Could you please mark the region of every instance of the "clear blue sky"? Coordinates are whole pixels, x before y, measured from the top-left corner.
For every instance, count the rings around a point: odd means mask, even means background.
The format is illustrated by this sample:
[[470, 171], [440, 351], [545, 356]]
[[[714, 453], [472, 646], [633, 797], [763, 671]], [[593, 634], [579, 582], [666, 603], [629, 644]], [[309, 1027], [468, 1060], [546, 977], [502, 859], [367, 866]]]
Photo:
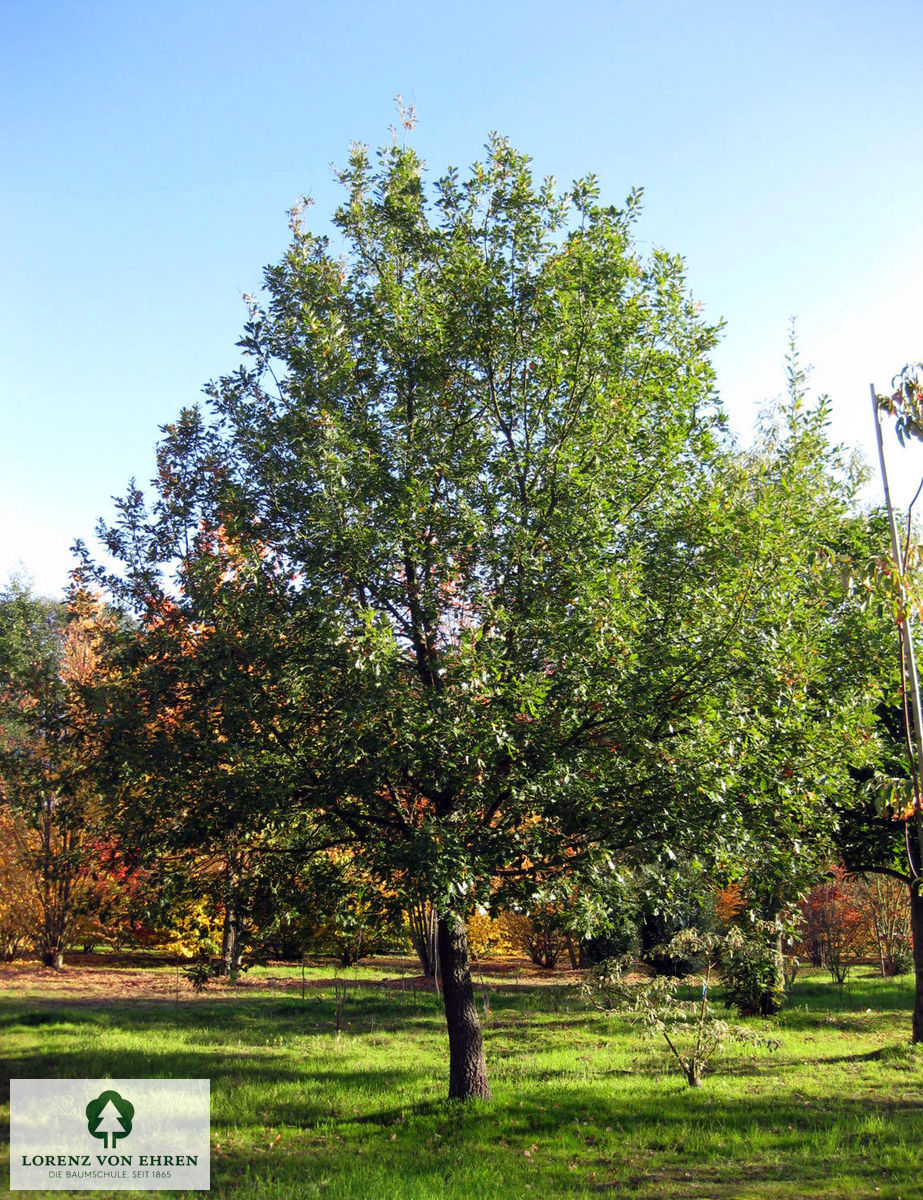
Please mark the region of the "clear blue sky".
[[[329, 164], [344, 160], [350, 140], [386, 141], [398, 91], [417, 106], [416, 144], [435, 172], [475, 160], [489, 130], [498, 129], [561, 181], [595, 170], [606, 198], [619, 203], [634, 184], [646, 189], [639, 239], [686, 255], [691, 286], [711, 317], [728, 321], [715, 364], [731, 421], [746, 441], [758, 408], [781, 391], [788, 318], [798, 315], [803, 356], [815, 365], [814, 388], [833, 396], [837, 437], [872, 451], [868, 382], [883, 388], [906, 361], [923, 357], [923, 118], [918, 69], [923, 19], [920, 0], [751, 4], [656, 0], [648, 3], [479, 0], [463, 5], [245, 0], [121, 3], [0, 0], [0, 279], [0, 583], [19, 562], [49, 594], [65, 584], [73, 538], [87, 538], [132, 475], [149, 480], [158, 426], [198, 397], [203, 382], [235, 366], [245, 291], [257, 290], [263, 265], [280, 257], [287, 238], [285, 211], [303, 191], [315, 198], [314, 221], [323, 224], [338, 199]], [[923, 455], [912, 448], [893, 456], [906, 485]]]

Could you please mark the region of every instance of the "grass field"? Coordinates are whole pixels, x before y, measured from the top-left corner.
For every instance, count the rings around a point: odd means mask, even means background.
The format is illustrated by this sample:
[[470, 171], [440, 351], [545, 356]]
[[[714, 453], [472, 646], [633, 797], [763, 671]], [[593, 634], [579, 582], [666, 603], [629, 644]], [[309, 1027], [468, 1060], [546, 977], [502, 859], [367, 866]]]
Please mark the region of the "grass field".
[[[791, 1005], [778, 1020], [779, 1050], [732, 1049], [717, 1062], [700, 1090], [688, 1089], [657, 1043], [643, 1041], [624, 1019], [586, 1012], [573, 986], [541, 985], [510, 972], [486, 979], [485, 1041], [495, 1103], [457, 1106], [446, 1103], [447, 1049], [440, 999], [427, 991], [380, 987], [381, 965], [343, 973], [348, 983], [338, 1031], [332, 969], [309, 968], [302, 1000], [300, 969], [251, 972], [242, 988], [223, 987], [195, 999], [172, 970], [65, 972], [66, 990], [48, 972], [0, 970], [0, 1033], [5, 1077], [209, 1077], [212, 1082], [212, 1193], [219, 1197], [346, 1200], [494, 1200], [611, 1195], [700, 1198], [923, 1198], [923, 1057], [908, 1046], [912, 980], [882, 981], [864, 967], [842, 993], [819, 974], [798, 977]], [[137, 976], [144, 985], [125, 996], [126, 981]]]

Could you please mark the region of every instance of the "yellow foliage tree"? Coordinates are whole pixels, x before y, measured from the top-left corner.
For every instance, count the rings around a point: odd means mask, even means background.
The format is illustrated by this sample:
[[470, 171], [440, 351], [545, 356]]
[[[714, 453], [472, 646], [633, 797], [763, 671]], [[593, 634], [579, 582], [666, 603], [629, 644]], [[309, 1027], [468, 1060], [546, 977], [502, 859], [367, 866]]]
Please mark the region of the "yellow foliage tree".
[[0, 810], [0, 960], [11, 961], [19, 951], [37, 938], [41, 921], [39, 898], [31, 868], [32, 856], [29, 845], [34, 836], [20, 815], [3, 806]]

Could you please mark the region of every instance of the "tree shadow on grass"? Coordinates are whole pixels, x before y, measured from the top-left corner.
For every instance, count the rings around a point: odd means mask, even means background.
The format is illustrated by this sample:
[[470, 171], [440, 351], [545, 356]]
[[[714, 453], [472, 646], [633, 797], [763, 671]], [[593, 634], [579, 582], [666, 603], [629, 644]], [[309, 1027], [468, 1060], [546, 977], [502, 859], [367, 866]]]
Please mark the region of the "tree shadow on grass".
[[0, 1028], [25, 1027], [36, 1027], [65, 1024], [102, 1024], [101, 1015], [74, 1008], [56, 1006], [52, 1008], [39, 1008], [0, 1015]]
[[[409, 1197], [567, 1196], [620, 1190], [639, 1196], [847, 1196], [837, 1181], [850, 1172], [858, 1181], [852, 1194], [872, 1195], [882, 1179], [875, 1161], [898, 1161], [916, 1141], [923, 1096], [893, 1088], [883, 1103], [852, 1099], [810, 1102], [794, 1089], [804, 1085], [805, 1059], [727, 1061], [695, 1092], [648, 1060], [631, 1072], [639, 1087], [614, 1068], [581, 1085], [567, 1066], [556, 1068], [529, 1061], [533, 1049], [560, 1046], [560, 1029], [598, 1025], [596, 1018], [538, 1020], [512, 1027], [509, 1052], [523, 1063], [515, 1078], [495, 1074], [496, 1105], [460, 1105], [432, 1099], [434, 1063], [415, 1059], [412, 1042], [383, 1067], [336, 1063], [336, 1043], [327, 1043], [323, 1057], [305, 1057], [305, 1038], [330, 1032], [331, 1001], [249, 998], [233, 1008], [221, 1002], [188, 1006], [117, 1004], [92, 1009], [58, 1001], [52, 1008], [23, 1005], [3, 1018], [6, 1030], [35, 1028], [40, 1043], [13, 1058], [14, 1075], [211, 1077], [218, 1098], [212, 1138], [223, 1146], [214, 1163], [215, 1195], [299, 1198], [314, 1194], [301, 1186], [315, 1169], [330, 1181], [326, 1195]], [[395, 1030], [441, 1034], [437, 1009], [413, 1010], [389, 1010]], [[753, 1077], [746, 1096], [716, 1095], [709, 1083], [731, 1073]], [[302, 1038], [297, 1058], [267, 1045], [267, 1034]], [[106, 1050], [105, 1033], [141, 1033], [137, 1046]], [[817, 1060], [818, 1069], [829, 1063], [873, 1061], [882, 1054], [877, 1050]], [[362, 999], [353, 1012], [362, 1020], [382, 1012], [376, 1003]], [[888, 1120], [867, 1146], [869, 1117], [881, 1113]], [[367, 1030], [344, 1034], [343, 1047], [355, 1052]], [[821, 1156], [833, 1145], [843, 1148], [844, 1166]], [[158, 1045], [156, 1035], [180, 1037], [176, 1047]], [[811, 1013], [811, 1028], [824, 1031], [823, 1014]], [[804, 1152], [813, 1137], [818, 1150], [816, 1163]], [[322, 1017], [326, 1028], [313, 1030], [305, 1022]], [[269, 1131], [286, 1131], [277, 1146]], [[221, 1045], [231, 1033], [241, 1046]]]
[[[215, 1064], [213, 1051], [201, 1046], [151, 1054], [141, 1050], [93, 1051], [94, 1060], [84, 1069], [84, 1050], [61, 1056], [62, 1074], [93, 1074], [102, 1061], [112, 1077], [144, 1075], [210, 1077], [219, 1100], [213, 1125], [213, 1193], [219, 1197], [293, 1198], [317, 1194], [306, 1186], [326, 1179], [325, 1194], [340, 1196], [482, 1198], [521, 1196], [574, 1196], [620, 1190], [639, 1197], [839, 1196], [872, 1194], [882, 1181], [878, 1161], [898, 1161], [915, 1142], [923, 1096], [892, 1097], [884, 1104], [853, 1098], [807, 1102], [794, 1086], [766, 1082], [766, 1092], [731, 1097], [685, 1086], [677, 1076], [656, 1078], [650, 1070], [635, 1073], [641, 1087], [607, 1077], [581, 1087], [563, 1072], [527, 1072], [522, 1081], [496, 1083], [497, 1103], [465, 1105], [424, 1096], [430, 1073], [410, 1065], [362, 1068], [258, 1058], [255, 1046]], [[18, 1057], [16, 1074], [42, 1076], [49, 1060], [39, 1050]], [[880, 1113], [888, 1118], [870, 1133], [867, 1119]], [[820, 1148], [815, 1158], [805, 1152], [810, 1145]], [[822, 1157], [836, 1147], [839, 1158]]]
[[[806, 1111], [795, 1094], [715, 1100], [685, 1087], [666, 1084], [662, 1091], [606, 1097], [597, 1087], [559, 1092], [544, 1087], [535, 1102], [500, 1098], [495, 1105], [427, 1101], [383, 1106], [370, 1113], [328, 1124], [322, 1136], [285, 1142], [270, 1153], [234, 1149], [215, 1164], [213, 1191], [220, 1196], [235, 1195], [234, 1182], [246, 1170], [253, 1195], [287, 1195], [284, 1180], [299, 1174], [303, 1185], [323, 1177], [327, 1194], [414, 1197], [569, 1196], [619, 1191], [640, 1197], [788, 1197], [873, 1195], [884, 1179], [878, 1163], [914, 1134], [919, 1117], [916, 1106], [905, 1105], [889, 1113], [890, 1125], [873, 1138], [860, 1132], [874, 1105], [842, 1099], [831, 1111]], [[911, 1195], [915, 1167], [910, 1161], [887, 1176], [906, 1195]], [[806, 1153], [806, 1140], [812, 1137], [829, 1152]], [[838, 1151], [829, 1149], [834, 1139], [842, 1143], [844, 1127], [852, 1141]], [[718, 1137], [728, 1149], [723, 1155], [710, 1149]], [[759, 1145], [750, 1141], [754, 1127], [762, 1131]]]
[[874, 1012], [893, 1012], [912, 1008], [914, 987], [912, 976], [882, 978], [877, 972], [849, 977], [841, 987], [827, 978], [797, 979], [791, 992], [790, 1003], [797, 1008], [805, 1005], [810, 1011], [834, 1014], [870, 1008]]
[[[224, 1055], [219, 1059], [204, 1049], [156, 1052], [118, 1050], [80, 1053], [79, 1066], [68, 1059], [38, 1053], [22, 1055], [3, 1063], [4, 1077], [0, 1082], [0, 1104], [9, 1104], [9, 1078], [208, 1078], [211, 1083], [214, 1109], [215, 1094], [226, 1093], [221, 1108], [233, 1103], [235, 1093], [264, 1089], [267, 1097], [259, 1099], [257, 1123], [306, 1129], [334, 1120], [350, 1120], [350, 1099], [372, 1092], [394, 1095], [403, 1092], [413, 1095], [424, 1084], [419, 1071], [399, 1067], [350, 1069], [322, 1068], [300, 1061], [262, 1060], [249, 1052]], [[213, 1118], [213, 1129], [222, 1126], [221, 1118]]]
[[[797, 1009], [785, 1009], [779, 1019], [779, 1025], [784, 1030], [798, 1033], [811, 1032], [822, 1034], [839, 1031], [854, 1033], [871, 1033], [894, 1024], [896, 1020], [904, 1020], [904, 1014], [892, 1011], [847, 1011], [837, 1012]], [[908, 1038], [910, 1033], [909, 1010], [907, 1016], [907, 1026]]]
[[[111, 1005], [99, 1000], [16, 1001], [5, 1005], [7, 1010], [0, 1017], [0, 1028], [31, 1027], [65, 1025], [99, 1025], [112, 1029], [164, 1031], [182, 1035], [192, 1030], [215, 1035], [232, 1032], [238, 1037], [252, 1029], [261, 1039], [265, 1039], [267, 1021], [275, 1022], [279, 1031], [299, 1036], [322, 1035], [336, 1031], [336, 1005], [333, 999], [307, 997], [304, 1001], [248, 997], [232, 1008], [220, 1001], [188, 1006], [168, 1001], [120, 1001]], [[342, 1022], [357, 1034], [378, 1031], [399, 1032], [438, 1028], [444, 1016], [441, 1008], [406, 1005], [395, 1012], [394, 1006], [360, 998], [348, 998], [342, 1013]]]

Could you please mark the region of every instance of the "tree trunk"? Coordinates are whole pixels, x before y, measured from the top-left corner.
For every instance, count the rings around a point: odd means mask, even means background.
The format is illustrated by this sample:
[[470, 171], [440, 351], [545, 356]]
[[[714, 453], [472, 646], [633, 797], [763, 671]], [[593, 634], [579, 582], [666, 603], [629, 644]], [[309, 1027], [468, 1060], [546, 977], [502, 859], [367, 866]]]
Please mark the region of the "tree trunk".
[[43, 965], [59, 970], [63, 968], [65, 944], [67, 910], [65, 906], [66, 901], [62, 903], [60, 895], [47, 897], [42, 931], [39, 942], [39, 948]]
[[435, 977], [437, 969], [437, 918], [435, 907], [427, 901], [413, 900], [408, 908], [408, 923], [411, 940], [420, 961], [424, 975], [429, 978]]
[[[776, 978], [776, 988], [778, 996], [778, 1007], [781, 1008], [788, 1001], [786, 984], [785, 963], [782, 917], [780, 913], [775, 914], [776, 932], [774, 944], [774, 951]], [[764, 1012], [766, 1016], [774, 1015], [774, 1012]]]
[[492, 1099], [487, 1076], [480, 1023], [478, 1018], [470, 969], [465, 920], [457, 913], [443, 912], [438, 919], [438, 944], [450, 1053], [449, 1099]]
[[233, 866], [229, 861], [225, 889], [225, 911], [223, 929], [221, 963], [219, 974], [234, 981], [239, 975], [242, 951], [242, 922], [240, 910], [239, 879]]
[[69, 899], [70, 895], [69, 878], [62, 880], [52, 880], [50, 886], [44, 887], [41, 897], [44, 909], [43, 926], [39, 941], [39, 948], [43, 964], [58, 970], [62, 969], [70, 911]]
[[873, 903], [871, 907], [872, 911], [873, 933], [879, 960], [879, 967], [882, 978], [886, 978], [888, 974], [884, 946], [884, 941], [878, 915], [877, 905]]
[[226, 893], [222, 936], [221, 963], [218, 973], [222, 976], [226, 976], [229, 972], [231, 957], [232, 933], [232, 909], [229, 897]]
[[43, 964], [58, 970], [62, 969], [72, 915], [72, 889], [79, 835], [67, 827], [58, 828], [55, 823], [56, 795], [43, 796], [40, 833], [41, 841], [41, 874], [39, 882], [39, 897], [42, 913], [42, 928], [39, 940], [39, 950]]
[[229, 975], [232, 981], [236, 982], [240, 974], [242, 967], [244, 924], [240, 911], [239, 905], [236, 902], [230, 949], [230, 956]]
[[915, 976], [915, 992], [912, 1023], [912, 1043], [923, 1042], [923, 896], [918, 885], [919, 881], [914, 881], [909, 887], [910, 899], [911, 931], [912, 952]]

